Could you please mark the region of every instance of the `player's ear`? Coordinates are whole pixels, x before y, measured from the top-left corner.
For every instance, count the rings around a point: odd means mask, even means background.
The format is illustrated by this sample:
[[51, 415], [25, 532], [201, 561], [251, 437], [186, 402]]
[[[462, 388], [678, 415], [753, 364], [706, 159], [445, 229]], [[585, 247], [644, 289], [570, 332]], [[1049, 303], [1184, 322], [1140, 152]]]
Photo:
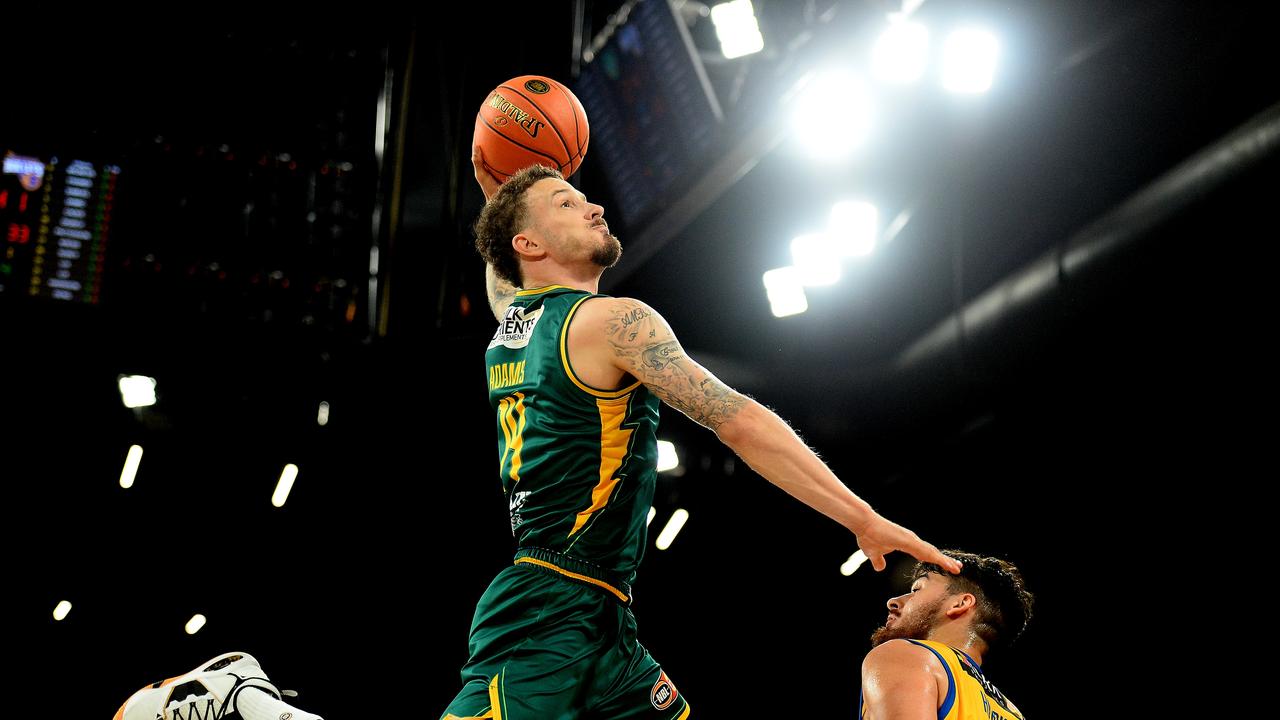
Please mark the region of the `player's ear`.
[[964, 613], [974, 611], [976, 607], [976, 596], [971, 593], [959, 593], [951, 597], [945, 611], [948, 618], [954, 619], [963, 615]]
[[546, 251], [539, 239], [523, 232], [513, 236], [512, 245], [517, 254], [532, 259], [545, 255]]

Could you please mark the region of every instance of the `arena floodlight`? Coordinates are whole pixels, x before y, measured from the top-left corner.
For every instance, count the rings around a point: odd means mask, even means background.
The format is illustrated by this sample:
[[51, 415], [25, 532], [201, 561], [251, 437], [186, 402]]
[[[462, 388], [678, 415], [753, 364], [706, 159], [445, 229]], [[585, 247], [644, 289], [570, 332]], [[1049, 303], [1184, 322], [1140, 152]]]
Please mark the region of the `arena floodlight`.
[[328, 423], [330, 415], [330, 406], [328, 402], [322, 401], [319, 405], [317, 416], [317, 424], [320, 426], [324, 426]]
[[650, 526], [657, 513], [656, 508], [651, 506], [649, 510], [647, 515], [646, 526]]
[[185, 628], [186, 634], [193, 635], [205, 626], [207, 620], [204, 615], [197, 613], [186, 623]]
[[689, 518], [689, 513], [683, 509], [676, 509], [657, 539], [655, 545], [658, 550], [665, 550], [669, 548], [678, 534], [687, 522]]
[[826, 233], [799, 235], [792, 240], [790, 248], [794, 266], [799, 272], [801, 283], [807, 287], [832, 285], [841, 278], [841, 251], [834, 237]]
[[62, 621], [67, 617], [73, 605], [67, 600], [61, 600], [56, 606], [52, 614], [55, 621]]
[[992, 87], [998, 56], [998, 42], [994, 34], [981, 28], [962, 28], [952, 32], [945, 42], [943, 50], [943, 64], [942, 85], [950, 92], [962, 94], [976, 94], [988, 91]]
[[155, 389], [157, 384], [156, 380], [145, 376], [123, 376], [118, 377], [118, 385], [125, 408], [136, 408], [154, 405], [156, 401]]
[[829, 232], [839, 249], [840, 254], [846, 257], [864, 257], [874, 252], [876, 246], [878, 230], [878, 212], [875, 206], [867, 201], [840, 201], [831, 208]]
[[657, 471], [660, 472], [676, 469], [679, 465], [679, 460], [675, 445], [671, 441], [659, 440], [657, 444], [658, 446], [658, 452]]
[[851, 576], [861, 565], [867, 561], [867, 557], [863, 551], [860, 549], [853, 553], [850, 558], [843, 563], [840, 569], [841, 574], [845, 576]]
[[868, 91], [860, 77], [844, 69], [826, 69], [811, 73], [803, 80], [791, 103], [791, 121], [796, 141], [810, 157], [824, 163], [837, 163], [845, 160], [858, 148], [863, 145], [870, 133], [872, 122], [872, 102]]
[[773, 315], [778, 318], [804, 313], [808, 308], [807, 300], [799, 271], [794, 267], [789, 266], [768, 271], [763, 274], [763, 280]]
[[143, 454], [143, 449], [137, 445], [132, 445], [128, 450], [124, 466], [119, 481], [120, 486], [125, 489], [132, 487], [139, 467], [141, 458]]
[[759, 52], [764, 48], [764, 42], [751, 0], [733, 0], [729, 2], [720, 3], [711, 8], [710, 15], [725, 58], [731, 59]]
[[925, 26], [915, 22], [903, 21], [893, 23], [882, 33], [873, 46], [872, 53], [872, 73], [878, 79], [889, 84], [911, 84], [919, 81], [927, 69], [929, 34]]
[[285, 504], [298, 473], [298, 467], [291, 463], [285, 466], [279, 479], [271, 501], [273, 506], [277, 507], [281, 507]]

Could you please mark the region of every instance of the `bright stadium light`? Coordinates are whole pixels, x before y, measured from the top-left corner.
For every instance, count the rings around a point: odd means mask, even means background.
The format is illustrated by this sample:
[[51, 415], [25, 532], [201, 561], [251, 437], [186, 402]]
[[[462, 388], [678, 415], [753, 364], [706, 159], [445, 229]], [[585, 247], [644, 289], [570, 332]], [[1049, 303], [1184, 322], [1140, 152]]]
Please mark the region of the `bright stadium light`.
[[942, 84], [950, 92], [971, 94], [986, 92], [992, 86], [998, 55], [998, 41], [992, 32], [977, 28], [965, 28], [954, 31], [946, 40], [943, 51], [943, 67]]
[[716, 5], [711, 8], [710, 15], [725, 58], [730, 59], [740, 57], [758, 52], [763, 49], [764, 44], [752, 3], [748, 0], [733, 0]]
[[683, 509], [677, 509], [673, 513], [671, 517], [657, 538], [655, 545], [658, 550], [664, 550], [668, 549], [680, 531], [689, 519], [689, 513]]
[[829, 231], [844, 257], [863, 257], [872, 253], [876, 247], [878, 224], [878, 212], [875, 206], [865, 201], [844, 201], [836, 203], [831, 209]]
[[794, 267], [789, 266], [768, 271], [763, 274], [763, 280], [771, 307], [772, 314], [776, 317], [784, 317], [805, 312], [808, 306], [803, 284], [800, 278], [800, 272]]
[[132, 408], [150, 406], [156, 403], [155, 389], [157, 384], [155, 379], [144, 376], [119, 376], [118, 385], [125, 407]]
[[321, 426], [327, 425], [330, 415], [330, 406], [328, 402], [323, 401], [319, 403], [319, 405], [317, 416], [317, 424]]
[[845, 159], [863, 144], [870, 132], [872, 111], [870, 97], [860, 78], [847, 71], [837, 69], [812, 73], [803, 82], [792, 103], [792, 125], [797, 141], [813, 159], [828, 163], [835, 163]]
[[863, 551], [859, 549], [841, 566], [840, 570], [842, 575], [847, 576], [851, 576], [861, 565], [867, 561], [867, 557]]
[[125, 489], [131, 488], [134, 482], [143, 452], [143, 449], [137, 445], [133, 445], [128, 449], [126, 460], [119, 481], [120, 486]]
[[58, 603], [53, 612], [53, 618], [57, 621], [63, 621], [67, 616], [72, 608], [72, 604], [69, 601], [63, 600]]
[[671, 441], [658, 440], [658, 452], [657, 471], [660, 472], [676, 469], [679, 465], [679, 461], [675, 445]]
[[928, 61], [928, 31], [923, 25], [913, 22], [894, 22], [881, 35], [872, 48], [872, 72], [879, 79], [885, 82], [895, 84], [908, 84], [916, 82], [924, 75]]
[[657, 513], [656, 508], [651, 506], [648, 512], [647, 516], [646, 525], [651, 525], [651, 524]]
[[791, 243], [791, 250], [794, 266], [800, 273], [800, 281], [805, 287], [833, 285], [841, 278], [841, 252], [833, 237], [827, 234], [810, 234], [795, 237]]
[[186, 623], [185, 628], [186, 634], [193, 635], [203, 628], [206, 623], [206, 616], [197, 613]]
[[281, 507], [285, 504], [298, 473], [298, 469], [296, 465], [290, 463], [286, 465], [278, 481], [278, 485], [273, 494], [271, 502], [274, 507]]

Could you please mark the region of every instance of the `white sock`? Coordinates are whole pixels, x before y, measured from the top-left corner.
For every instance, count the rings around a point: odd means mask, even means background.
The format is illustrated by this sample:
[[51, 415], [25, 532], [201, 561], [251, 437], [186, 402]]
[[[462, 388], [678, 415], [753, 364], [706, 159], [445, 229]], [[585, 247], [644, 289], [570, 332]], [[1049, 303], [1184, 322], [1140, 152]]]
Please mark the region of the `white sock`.
[[235, 709], [244, 720], [323, 720], [320, 716], [300, 710], [274, 698], [266, 692], [253, 687], [247, 687], [240, 691], [235, 698]]

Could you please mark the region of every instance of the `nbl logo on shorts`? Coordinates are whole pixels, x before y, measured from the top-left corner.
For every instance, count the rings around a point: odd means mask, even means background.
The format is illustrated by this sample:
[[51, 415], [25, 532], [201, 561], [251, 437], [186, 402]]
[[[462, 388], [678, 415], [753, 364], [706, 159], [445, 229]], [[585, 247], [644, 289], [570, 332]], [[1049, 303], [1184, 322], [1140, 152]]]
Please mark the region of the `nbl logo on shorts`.
[[660, 671], [660, 676], [651, 691], [651, 702], [657, 710], [664, 710], [671, 706], [678, 697], [678, 693], [674, 685], [665, 674], [665, 671]]

